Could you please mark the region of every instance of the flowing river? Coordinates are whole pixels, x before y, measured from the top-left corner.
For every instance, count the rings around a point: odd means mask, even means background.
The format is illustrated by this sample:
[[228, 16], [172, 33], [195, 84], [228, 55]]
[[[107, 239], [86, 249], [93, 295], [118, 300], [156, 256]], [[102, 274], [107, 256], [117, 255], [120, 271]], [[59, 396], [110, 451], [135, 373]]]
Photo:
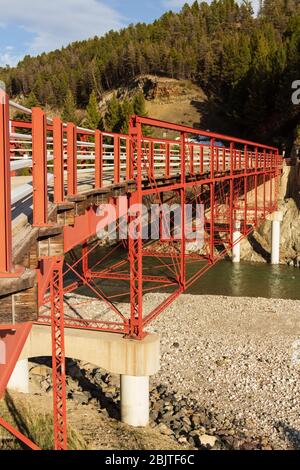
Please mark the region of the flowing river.
[[228, 296], [251, 297], [277, 298], [288, 299], [300, 299], [300, 269], [295, 268], [284, 265], [278, 265], [274, 266], [269, 264], [245, 263], [234, 264], [229, 261], [222, 261], [212, 268], [191, 287], [188, 291], [189, 294], [198, 295], [223, 295]]
[[[213, 267], [194, 284], [188, 289], [187, 293], [194, 295], [217, 295], [243, 297], [257, 297], [291, 299], [300, 300], [300, 269], [287, 266], [288, 265], [276, 265], [242, 262], [238, 264], [234, 264], [230, 261], [221, 261]], [[128, 291], [128, 283], [123, 281], [107, 280], [95, 280], [95, 283], [109, 296], [122, 294], [118, 300], [127, 302], [129, 300]], [[163, 275], [168, 274], [165, 270], [158, 266], [158, 261], [154, 258], [144, 258], [144, 264], [147, 274], [147, 265], [152, 274]], [[91, 256], [90, 263], [92, 265], [104, 256], [107, 252], [100, 248]], [[109, 256], [109, 262], [115, 261], [119, 261], [124, 255], [123, 251], [118, 251]], [[191, 277], [197, 268], [195, 264], [187, 264], [187, 270], [188, 278]], [[76, 292], [83, 295], [94, 296], [88, 287], [82, 287]], [[171, 292], [166, 288], [157, 290], [160, 292], [166, 291]], [[106, 263], [101, 267], [105, 267]], [[155, 267], [155, 272], [152, 268]]]

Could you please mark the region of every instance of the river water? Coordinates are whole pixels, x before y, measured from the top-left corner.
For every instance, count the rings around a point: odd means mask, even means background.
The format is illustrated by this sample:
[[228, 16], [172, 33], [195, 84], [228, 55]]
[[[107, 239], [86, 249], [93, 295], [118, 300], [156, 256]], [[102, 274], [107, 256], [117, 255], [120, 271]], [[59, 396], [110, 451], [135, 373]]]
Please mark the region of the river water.
[[295, 299], [300, 300], [300, 269], [295, 268], [283, 265], [274, 266], [269, 264], [245, 263], [234, 264], [229, 261], [222, 261], [212, 268], [191, 287], [188, 291], [189, 294], [200, 295], [218, 295], [248, 297], [280, 298], [285, 299]]
[[[300, 269], [283, 265], [276, 265], [242, 262], [238, 264], [234, 264], [230, 261], [221, 261], [213, 267], [194, 284], [188, 289], [187, 293], [194, 295], [217, 295], [247, 297], [255, 297], [293, 299], [300, 300]], [[121, 293], [124, 293], [117, 299], [122, 302], [129, 302], [128, 290], [129, 290], [128, 282], [112, 280], [95, 280], [95, 284], [102, 290], [106, 296], [117, 296]], [[102, 269], [108, 264], [119, 261], [125, 258], [127, 254], [125, 251], [121, 250], [115, 252], [107, 258], [107, 251], [101, 247], [92, 254], [90, 261], [92, 265], [104, 256], [106, 257], [105, 261], [101, 265]], [[168, 274], [161, 265], [157, 266], [158, 261], [153, 258], [146, 257], [143, 262], [146, 274], [164, 275]], [[199, 264], [187, 264], [187, 278], [191, 277], [199, 267]], [[84, 295], [93, 295], [90, 289], [86, 287], [81, 287], [77, 292]], [[174, 291], [167, 288], [159, 289], [158, 292], [169, 292]], [[124, 270], [128, 272], [128, 263]], [[151, 286], [148, 283], [146, 287]]]

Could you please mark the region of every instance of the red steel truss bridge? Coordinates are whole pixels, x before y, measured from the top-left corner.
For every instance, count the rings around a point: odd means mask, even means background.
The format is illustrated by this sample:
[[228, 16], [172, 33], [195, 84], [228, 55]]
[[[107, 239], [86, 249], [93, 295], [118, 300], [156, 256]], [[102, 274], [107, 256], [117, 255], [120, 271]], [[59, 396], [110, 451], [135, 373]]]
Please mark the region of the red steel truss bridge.
[[[271, 213], [277, 210], [278, 191], [283, 161], [276, 148], [245, 140], [142, 117], [131, 116], [128, 135], [102, 132], [81, 128], [72, 123], [64, 124], [59, 118], [49, 119], [41, 108], [27, 109], [10, 101], [5, 93], [1, 91], [0, 135], [0, 347], [7, 346], [6, 351], [14, 351], [0, 367], [0, 394], [4, 393], [9, 378], [33, 323], [51, 325], [54, 404], [55, 449], [66, 449], [66, 421], [64, 328], [107, 331], [121, 334], [131, 339], [141, 340], [147, 333], [147, 328], [154, 319], [220, 260], [230, 253], [235, 243], [246, 237]], [[64, 312], [64, 297], [72, 292], [81, 292], [83, 287], [90, 297], [109, 309], [109, 314], [88, 318]], [[97, 238], [99, 224], [107, 214], [103, 209], [108, 203], [114, 208], [109, 224], [115, 223], [116, 240]], [[200, 228], [193, 223], [187, 240], [185, 204], [192, 208], [192, 216], [201, 206], [202, 224]], [[154, 204], [160, 215], [154, 229], [157, 236], [149, 240], [149, 213]], [[156, 296], [158, 303], [146, 308], [142, 300], [149, 292], [163, 292], [164, 296]], [[37, 447], [1, 419], [0, 423], [31, 448]], [[174, 204], [181, 209], [179, 221], [173, 214], [167, 221], [166, 208]], [[17, 111], [25, 116], [23, 121], [14, 119]], [[201, 248], [197, 244], [197, 230], [201, 230]], [[126, 237], [119, 237], [124, 231], [124, 221], [129, 229]], [[240, 237], [234, 236], [238, 222]], [[135, 208], [143, 206], [146, 212]], [[170, 229], [164, 231], [168, 221]]]

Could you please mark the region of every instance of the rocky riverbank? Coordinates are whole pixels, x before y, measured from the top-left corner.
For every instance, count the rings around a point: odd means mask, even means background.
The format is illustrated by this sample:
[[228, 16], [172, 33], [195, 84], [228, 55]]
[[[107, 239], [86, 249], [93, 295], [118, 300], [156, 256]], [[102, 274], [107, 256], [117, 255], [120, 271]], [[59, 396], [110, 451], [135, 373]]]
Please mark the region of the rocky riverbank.
[[[197, 296], [183, 295], [152, 323], [149, 331], [160, 333], [162, 354], [161, 371], [151, 379], [151, 426], [181, 445], [187, 445], [200, 449], [206, 448], [221, 449], [283, 449], [300, 448], [300, 421], [298, 408], [300, 399], [299, 376], [300, 368], [297, 353], [297, 341], [300, 337], [300, 301], [253, 298], [235, 298], [216, 296]], [[68, 365], [68, 397], [80, 406], [94, 405], [101, 408], [101, 412], [116, 419], [119, 413], [119, 379], [90, 364], [81, 364], [71, 361]], [[71, 296], [67, 302], [78, 314], [97, 318], [101, 312], [101, 303], [94, 301], [87, 303], [83, 302], [84, 297]], [[38, 389], [41, 385], [45, 392], [51, 393], [50, 368], [42, 380], [36, 365], [31, 371], [31, 381]], [[163, 300], [164, 294], [150, 294], [145, 297], [145, 309], [152, 307]]]
[[247, 436], [261, 439], [274, 448], [300, 447], [300, 422], [298, 405], [300, 397], [299, 376], [299, 363], [297, 353], [297, 341], [300, 337], [300, 302], [276, 299], [235, 298], [215, 296], [187, 296], [183, 295], [153, 325], [153, 331], [162, 331], [162, 364], [160, 378], [164, 383], [197, 400], [198, 406], [207, 408], [215, 416], [218, 426], [225, 425], [232, 430], [243, 429]]
[[[279, 204], [279, 209], [283, 214], [283, 221], [281, 224], [281, 236], [280, 259], [280, 263], [299, 268], [300, 266], [300, 239], [299, 235], [300, 231], [300, 214], [297, 204], [294, 199], [289, 198]], [[271, 221], [266, 220], [247, 238], [242, 240], [241, 245], [241, 257], [243, 261], [254, 262], [270, 262], [271, 256]]]
[[[163, 435], [172, 439], [175, 443], [184, 447], [202, 450], [208, 449], [221, 450], [239, 450], [272, 449], [269, 440], [257, 438], [249, 435], [243, 427], [242, 423], [220, 423], [217, 416], [205, 409], [199, 407], [196, 400], [174, 392], [166, 385], [152, 385], [150, 395], [150, 427]], [[119, 378], [111, 375], [98, 368], [94, 368], [90, 365], [68, 360], [67, 369], [67, 395], [69, 401], [73, 401], [77, 408], [92, 407], [100, 412], [102, 417], [119, 420], [120, 397], [119, 386]], [[42, 358], [43, 365], [31, 364], [30, 376], [31, 382], [31, 390], [35, 389], [35, 395], [42, 393], [50, 396], [52, 392], [51, 375], [51, 368], [44, 365], [47, 360]]]
[[[298, 161], [294, 166], [288, 166], [284, 165], [279, 194], [279, 200], [278, 209], [283, 213], [283, 220], [281, 224], [281, 232], [280, 263], [300, 268], [300, 170], [300, 165]], [[269, 262], [271, 257], [271, 222], [267, 219], [246, 239], [242, 240], [241, 245], [241, 256], [242, 260], [250, 262]]]

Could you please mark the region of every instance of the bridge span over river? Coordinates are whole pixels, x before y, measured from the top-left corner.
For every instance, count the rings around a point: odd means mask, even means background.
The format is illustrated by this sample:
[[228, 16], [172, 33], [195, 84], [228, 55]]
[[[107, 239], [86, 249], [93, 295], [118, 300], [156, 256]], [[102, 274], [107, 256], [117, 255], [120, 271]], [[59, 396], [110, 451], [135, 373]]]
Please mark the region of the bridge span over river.
[[[146, 425], [148, 420], [148, 397], [149, 377], [159, 369], [159, 338], [147, 333], [147, 328], [172, 302], [226, 255], [232, 255], [234, 261], [238, 262], [240, 240], [248, 236], [267, 216], [273, 219], [273, 262], [278, 259], [280, 213], [277, 212], [278, 193], [283, 161], [276, 147], [138, 116], [131, 116], [128, 136], [81, 128], [72, 123], [63, 123], [60, 118], [49, 119], [41, 108], [26, 109], [10, 101], [5, 93], [1, 91], [0, 141], [0, 394], [4, 393], [9, 381], [10, 385], [26, 381], [26, 359], [43, 355], [52, 355], [53, 371], [55, 445], [56, 449], [67, 449], [64, 357], [83, 358], [122, 375], [122, 420], [133, 425]], [[64, 314], [64, 296], [83, 286], [112, 312], [109, 317], [83, 318]], [[106, 230], [107, 207], [113, 208], [109, 226], [115, 226], [115, 241], [99, 237], [99, 225]], [[151, 291], [167, 293], [163, 301], [145, 310], [142, 297]], [[0, 424], [33, 449], [36, 445], [0, 418]], [[153, 225], [149, 217], [153, 205], [158, 211], [158, 220]], [[187, 204], [191, 211], [191, 225], [187, 234]], [[180, 210], [167, 214], [167, 208], [174, 205]], [[179, 328], [190, 328], [183, 317]], [[16, 112], [24, 114], [23, 121], [15, 119]], [[201, 225], [196, 224], [199, 207], [201, 216]], [[148, 237], [150, 226], [156, 237]], [[186, 271], [190, 263], [194, 269]]]

